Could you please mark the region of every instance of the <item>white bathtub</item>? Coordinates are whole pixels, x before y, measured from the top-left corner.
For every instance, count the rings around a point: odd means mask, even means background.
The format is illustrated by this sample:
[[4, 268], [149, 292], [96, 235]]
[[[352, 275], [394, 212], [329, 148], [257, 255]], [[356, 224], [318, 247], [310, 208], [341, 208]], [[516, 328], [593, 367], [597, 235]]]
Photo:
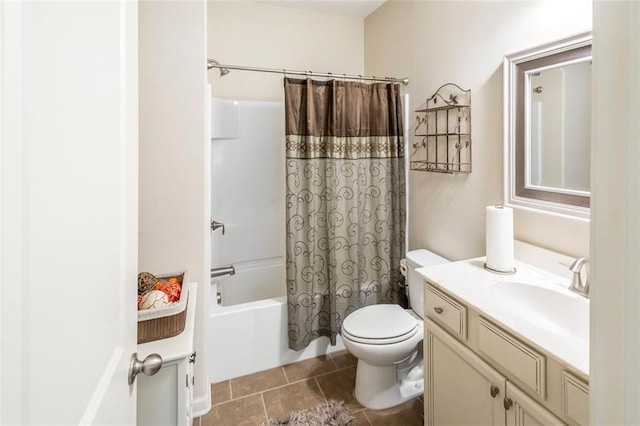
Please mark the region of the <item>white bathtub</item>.
[[216, 299], [219, 282], [215, 282], [212, 286], [207, 332], [207, 367], [210, 380], [214, 383], [268, 369], [344, 349], [340, 335], [336, 346], [331, 347], [329, 339], [323, 337], [312, 342], [305, 350], [298, 352], [288, 349], [287, 326], [287, 305], [285, 296], [228, 306], [218, 305]]

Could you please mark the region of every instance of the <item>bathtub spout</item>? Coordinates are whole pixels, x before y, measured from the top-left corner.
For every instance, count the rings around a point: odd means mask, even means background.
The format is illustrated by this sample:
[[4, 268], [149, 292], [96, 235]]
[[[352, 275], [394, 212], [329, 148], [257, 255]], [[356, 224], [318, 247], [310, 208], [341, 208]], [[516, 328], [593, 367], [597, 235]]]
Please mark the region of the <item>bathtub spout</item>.
[[216, 268], [211, 268], [211, 278], [213, 278], [226, 275], [235, 275], [235, 268], [231, 265], [228, 266]]

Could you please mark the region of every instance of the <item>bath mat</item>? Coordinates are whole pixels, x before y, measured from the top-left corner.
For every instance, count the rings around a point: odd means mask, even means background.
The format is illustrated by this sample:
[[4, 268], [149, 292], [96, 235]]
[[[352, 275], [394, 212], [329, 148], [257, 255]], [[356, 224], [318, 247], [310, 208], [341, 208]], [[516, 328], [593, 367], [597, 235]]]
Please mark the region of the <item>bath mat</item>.
[[328, 402], [319, 405], [313, 408], [309, 409], [291, 412], [288, 420], [280, 421], [275, 419], [271, 419], [266, 423], [261, 426], [352, 426], [356, 424], [354, 418], [350, 415], [349, 410], [345, 405], [344, 401], [329, 400]]

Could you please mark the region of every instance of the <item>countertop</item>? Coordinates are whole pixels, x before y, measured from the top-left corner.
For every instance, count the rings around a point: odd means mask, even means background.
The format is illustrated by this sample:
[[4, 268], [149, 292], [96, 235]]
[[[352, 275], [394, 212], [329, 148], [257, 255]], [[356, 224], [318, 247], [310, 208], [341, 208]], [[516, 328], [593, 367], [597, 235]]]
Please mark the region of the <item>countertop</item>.
[[568, 293], [568, 297], [582, 298], [568, 290], [570, 283], [567, 278], [549, 272], [520, 261], [515, 261], [517, 272], [508, 276], [490, 272], [484, 269], [485, 257], [478, 258], [416, 269], [420, 274], [431, 283], [447, 292], [484, 316], [493, 321], [526, 342], [573, 368], [588, 377], [589, 371], [589, 321], [588, 312], [584, 331], [581, 322], [575, 334], [563, 333], [560, 329], [550, 332], [555, 326], [541, 317], [534, 318], [535, 312], [525, 318], [505, 308], [490, 290], [491, 285], [500, 282], [520, 282], [531, 283], [564, 293]]

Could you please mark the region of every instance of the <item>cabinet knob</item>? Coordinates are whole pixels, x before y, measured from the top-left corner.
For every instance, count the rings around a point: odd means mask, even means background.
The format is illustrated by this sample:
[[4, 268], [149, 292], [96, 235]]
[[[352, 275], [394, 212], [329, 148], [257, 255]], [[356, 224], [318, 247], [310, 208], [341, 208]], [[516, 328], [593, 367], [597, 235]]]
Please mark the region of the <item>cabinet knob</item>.
[[490, 393], [493, 398], [494, 398], [499, 394], [499, 390], [498, 386], [494, 385], [491, 385], [490, 389]]
[[151, 354], [147, 356], [144, 360], [140, 361], [137, 356], [137, 353], [134, 353], [131, 358], [131, 360], [128, 377], [128, 381], [129, 385], [133, 384], [137, 375], [142, 372], [144, 374], [148, 376], [152, 376], [158, 372], [162, 366], [163, 361], [161, 356], [157, 354]]
[[441, 314], [443, 311], [444, 310], [440, 307], [434, 307], [434, 311], [438, 314]]
[[505, 410], [509, 410], [513, 404], [513, 401], [509, 398], [505, 397], [503, 401], [503, 403]]

